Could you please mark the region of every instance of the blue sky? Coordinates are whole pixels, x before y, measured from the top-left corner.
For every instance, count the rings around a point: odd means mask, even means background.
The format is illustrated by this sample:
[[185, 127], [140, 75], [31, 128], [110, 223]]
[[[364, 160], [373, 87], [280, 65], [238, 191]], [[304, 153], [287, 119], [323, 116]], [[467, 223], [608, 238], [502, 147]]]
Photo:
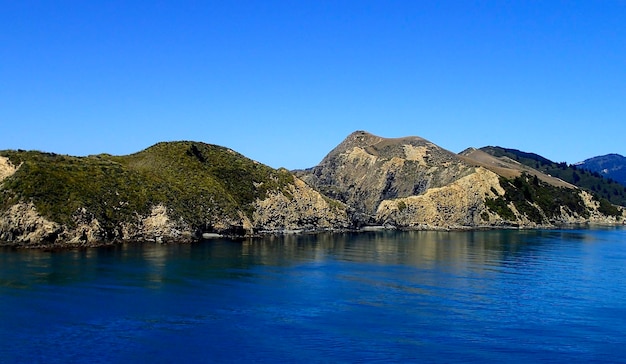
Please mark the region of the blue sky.
[[133, 153], [160, 141], [193, 140], [226, 146], [272, 167], [305, 168], [315, 165], [353, 130], [366, 130], [385, 137], [420, 136], [456, 153], [471, 146], [497, 145], [541, 154], [549, 159], [574, 163], [593, 156], [610, 153], [626, 154], [624, 139], [626, 132], [626, 1], [235, 1], [0, 1], [0, 149], [33, 149], [73, 155]]

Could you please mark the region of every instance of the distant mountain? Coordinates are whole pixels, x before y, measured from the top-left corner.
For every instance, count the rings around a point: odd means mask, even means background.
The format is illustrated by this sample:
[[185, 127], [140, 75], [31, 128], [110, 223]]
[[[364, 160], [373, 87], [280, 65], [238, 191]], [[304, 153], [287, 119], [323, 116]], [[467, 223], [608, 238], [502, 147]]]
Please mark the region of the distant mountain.
[[[584, 164], [568, 165], [563, 162], [557, 163], [534, 153], [529, 153], [513, 149], [499, 147], [489, 146], [480, 148], [480, 150], [490, 155], [498, 158], [511, 160], [549, 175], [592, 192], [616, 205], [626, 206], [626, 186], [616, 182], [616, 178], [604, 178], [600, 171], [594, 172], [587, 168], [584, 168]], [[614, 164], [606, 162], [598, 165], [603, 165], [602, 169], [614, 170], [614, 176], [620, 172], [626, 174], [626, 168], [620, 170], [618, 163]], [[609, 158], [607, 159], [616, 161], [620, 158]]]
[[626, 186], [626, 157], [618, 154], [607, 154], [609, 155], [599, 156], [587, 159], [584, 161], [576, 164], [576, 167], [601, 174], [603, 176], [614, 180], [625, 186]]

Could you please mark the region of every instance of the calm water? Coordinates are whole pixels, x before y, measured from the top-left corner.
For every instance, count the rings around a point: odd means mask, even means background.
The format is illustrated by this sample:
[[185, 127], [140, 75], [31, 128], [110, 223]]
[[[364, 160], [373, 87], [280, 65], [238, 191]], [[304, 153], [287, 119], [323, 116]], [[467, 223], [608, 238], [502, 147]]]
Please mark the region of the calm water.
[[192, 245], [130, 244], [116, 247], [58, 252], [0, 250], [0, 362], [456, 362], [626, 362], [626, 229], [600, 229], [559, 231], [391, 232], [287, 237], [249, 241], [215, 240]]

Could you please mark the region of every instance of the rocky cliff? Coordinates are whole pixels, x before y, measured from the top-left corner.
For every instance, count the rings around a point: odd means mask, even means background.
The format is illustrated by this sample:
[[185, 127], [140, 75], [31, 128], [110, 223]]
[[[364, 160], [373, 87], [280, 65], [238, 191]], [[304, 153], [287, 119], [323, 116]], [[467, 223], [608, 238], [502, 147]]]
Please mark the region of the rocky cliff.
[[475, 149], [468, 150], [462, 155], [456, 155], [420, 137], [384, 138], [362, 131], [357, 131], [349, 136], [323, 159], [319, 165], [296, 173], [303, 180], [321, 192], [348, 205], [353, 221], [356, 225], [382, 225], [391, 227], [436, 229], [443, 228], [512, 226], [527, 227], [552, 226], [567, 223], [615, 223], [621, 220], [623, 209], [615, 206], [614, 214], [603, 213], [599, 202], [575, 186], [506, 158], [499, 159]]
[[343, 202], [352, 208], [354, 218], [365, 224], [376, 223], [379, 206], [382, 202], [410, 196], [420, 195], [431, 189], [446, 186], [455, 181], [474, 172], [475, 168], [459, 160], [456, 155], [439, 147], [424, 139], [417, 137], [410, 137], [395, 139], [382, 138], [362, 131], [357, 131], [349, 136], [323, 159], [319, 165], [308, 170], [297, 172], [298, 176], [325, 195]]

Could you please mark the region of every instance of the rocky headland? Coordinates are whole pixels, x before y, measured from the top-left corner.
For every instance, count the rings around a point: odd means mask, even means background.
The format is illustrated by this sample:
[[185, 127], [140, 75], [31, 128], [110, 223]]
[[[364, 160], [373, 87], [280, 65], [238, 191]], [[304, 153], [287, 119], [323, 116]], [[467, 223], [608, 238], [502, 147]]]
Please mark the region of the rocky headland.
[[526, 228], [553, 227], [568, 224], [623, 224], [623, 207], [613, 205], [593, 193], [506, 157], [497, 157], [483, 151], [471, 148], [457, 155], [419, 137], [384, 138], [362, 131], [351, 134], [316, 166], [307, 170], [289, 171], [265, 166], [227, 148], [196, 142], [159, 143], [143, 151], [127, 156], [102, 155], [77, 157], [30, 151], [0, 151], [0, 243], [21, 246], [85, 246], [129, 241], [188, 242], [215, 236], [247, 236], [265, 234], [368, 229], [374, 227], [411, 229]]

